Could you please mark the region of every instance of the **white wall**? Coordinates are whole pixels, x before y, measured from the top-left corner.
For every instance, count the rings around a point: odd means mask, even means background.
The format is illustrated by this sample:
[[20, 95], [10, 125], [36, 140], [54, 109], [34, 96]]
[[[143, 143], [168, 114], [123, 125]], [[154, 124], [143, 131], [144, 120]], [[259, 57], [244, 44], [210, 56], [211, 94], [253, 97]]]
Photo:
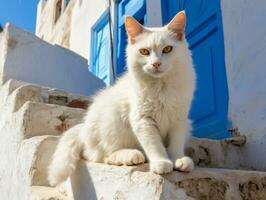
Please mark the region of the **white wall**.
[[45, 5], [45, 1], [44, 0], [40, 0], [37, 6], [36, 22], [36, 26], [35, 31], [37, 35], [38, 33], [38, 31], [40, 27], [41, 20], [41, 16], [43, 9]]
[[87, 60], [71, 51], [58, 46], [55, 46], [41, 40], [32, 34], [19, 29], [11, 25], [7, 25], [4, 31], [4, 43], [2, 56], [3, 60], [0, 66], [0, 84], [5, 82], [10, 79], [14, 79], [50, 87], [62, 89], [76, 94], [87, 95], [91, 95], [104, 86], [105, 83], [88, 71]]
[[98, 1], [84, 0], [82, 1], [78, 0], [73, 9], [72, 19], [71, 23], [70, 44], [70, 49], [76, 52], [84, 57], [89, 59], [90, 51], [91, 28], [107, 8], [107, 1], [103, 0]]
[[225, 48], [225, 55], [229, 92], [229, 116], [232, 121], [234, 126], [238, 127], [240, 133], [247, 136], [247, 143], [243, 149], [242, 147], [243, 163], [244, 166], [266, 170], [266, 161], [265, 157], [266, 151], [266, 69], [266, 0], [260, 0], [248, 1], [246, 0], [221, 0]]
[[45, 0], [39, 0], [38, 6], [37, 9], [37, 14], [36, 25], [35, 34], [39, 37], [47, 41], [51, 41], [51, 37], [53, 34], [53, 29], [55, 25], [54, 22], [54, 17], [56, 0], [50, 0], [46, 2], [43, 1]]
[[162, 26], [162, 13], [161, 4], [161, 0], [146, 0], [146, 4], [147, 18], [147, 26], [152, 27], [158, 27]]

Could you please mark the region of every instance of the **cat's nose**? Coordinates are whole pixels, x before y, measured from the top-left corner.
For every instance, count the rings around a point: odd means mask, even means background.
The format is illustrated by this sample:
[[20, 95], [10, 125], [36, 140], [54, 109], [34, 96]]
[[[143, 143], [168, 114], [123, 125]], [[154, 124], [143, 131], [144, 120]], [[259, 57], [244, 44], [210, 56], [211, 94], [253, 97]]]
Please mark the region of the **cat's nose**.
[[161, 65], [161, 63], [160, 62], [156, 62], [152, 64], [154, 68], [159, 69], [159, 68]]

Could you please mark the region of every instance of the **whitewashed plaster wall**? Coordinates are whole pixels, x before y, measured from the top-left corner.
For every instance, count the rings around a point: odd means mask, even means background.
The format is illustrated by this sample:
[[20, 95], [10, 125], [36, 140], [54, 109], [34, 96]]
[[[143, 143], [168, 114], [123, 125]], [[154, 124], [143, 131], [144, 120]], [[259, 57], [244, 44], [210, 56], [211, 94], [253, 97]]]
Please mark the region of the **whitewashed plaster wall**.
[[107, 8], [107, 1], [98, 1], [78, 0], [73, 9], [71, 26], [70, 41], [70, 49], [76, 52], [89, 60], [90, 51], [91, 29], [92, 27], [99, 18]]
[[40, 30], [41, 21], [42, 19], [42, 15], [44, 8], [46, 4], [46, 1], [44, 0], [39, 0], [39, 2], [37, 6], [36, 22], [36, 26], [35, 28], [36, 34], [38, 34]]
[[[73, 9], [71, 27], [70, 45], [70, 49], [76, 52], [86, 58], [90, 59], [90, 52], [91, 28], [108, 7], [107, 1], [85, 1], [77, 0], [74, 8]], [[161, 0], [147, 0], [147, 22], [148, 26], [161, 26], [162, 22], [161, 13]], [[111, 11], [112, 23], [112, 27], [115, 27], [115, 1], [113, 0], [111, 2]]]
[[45, 0], [40, 0], [38, 4], [37, 11], [36, 27], [35, 34], [39, 37], [45, 40], [50, 42], [50, 38], [53, 32], [54, 24], [54, 17], [55, 9], [54, 11], [55, 3], [56, 3], [55, 0], [43, 1]]
[[[56, 25], [54, 23], [54, 9], [56, 1], [54, 0], [50, 0], [46, 3], [40, 0], [38, 7], [36, 29], [36, 35], [53, 44], [57, 44], [62, 45], [63, 34], [66, 30], [70, 29], [70, 37], [69, 46], [65, 46], [72, 50], [85, 58], [90, 59], [90, 51], [91, 33], [91, 29], [96, 22], [103, 13], [107, 9], [108, 5], [107, 1], [92, 1], [72, 0], [70, 5], [68, 7], [69, 14], [65, 14], [68, 12], [63, 12]], [[161, 13], [161, 0], [147, 0], [147, 26], [161, 26], [162, 22]], [[115, 1], [113, 0], [111, 2], [111, 7], [112, 27], [115, 27]], [[71, 23], [65, 23], [67, 18], [70, 18]], [[56, 30], [56, 29], [61, 30], [61, 32]]]
[[235, 127], [239, 129], [240, 133], [247, 136], [247, 144], [242, 149], [242, 162], [243, 166], [253, 167], [262, 170], [266, 170], [266, 161], [265, 157], [266, 151], [266, 68], [266, 1], [262, 0], [246, 1], [248, 0], [221, 0], [221, 5], [223, 22], [225, 51], [225, 57], [227, 74], [229, 93], [229, 117]]
[[[77, 0], [72, 12], [71, 30], [70, 37], [70, 49], [76, 52], [82, 56], [88, 59], [88, 63], [90, 63], [91, 39], [91, 29], [93, 26], [108, 7], [107, 1], [87, 1]], [[161, 26], [162, 24], [160, 8], [161, 6], [161, 0], [147, 0], [147, 26]], [[115, 2], [117, 1], [111, 0], [111, 7], [112, 27], [115, 28], [116, 24], [116, 15]], [[114, 41], [117, 35], [113, 35]], [[114, 64], [116, 65], [116, 60], [114, 60]], [[115, 31], [112, 32], [115, 34]], [[116, 54], [116, 51], [113, 52]], [[116, 55], [113, 56], [116, 57]]]
[[58, 1], [59, 0], [51, 0], [47, 1], [43, 0], [40, 0], [38, 4], [37, 11], [36, 30], [35, 32], [37, 36], [53, 44], [57, 44], [66, 48], [69, 48], [70, 32], [72, 12], [72, 10], [77, 1], [78, 0], [71, 0], [66, 7], [66, 0], [62, 0], [62, 3], [61, 8], [62, 8], [60, 17], [55, 22], [56, 5]]
[[88, 67], [86, 59], [67, 49], [54, 45], [52, 45], [40, 39], [32, 34], [19, 29], [12, 25], [8, 24], [2, 34], [2, 40], [0, 74], [0, 85], [10, 79], [14, 79], [37, 84], [49, 87], [59, 88], [76, 94], [87, 95], [91, 95], [104, 86], [104, 82], [88, 71]]
[[158, 27], [162, 26], [162, 17], [161, 0], [146, 0], [147, 19], [147, 26], [152, 27]]

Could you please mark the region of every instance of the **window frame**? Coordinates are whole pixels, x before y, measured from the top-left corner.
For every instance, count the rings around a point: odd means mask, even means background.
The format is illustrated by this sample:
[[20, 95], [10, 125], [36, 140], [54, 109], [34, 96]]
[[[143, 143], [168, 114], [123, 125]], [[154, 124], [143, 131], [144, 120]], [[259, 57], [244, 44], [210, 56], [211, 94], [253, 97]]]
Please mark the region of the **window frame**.
[[[102, 14], [97, 20], [91, 28], [90, 33], [91, 33], [90, 46], [90, 52], [89, 59], [90, 57], [89, 66], [89, 71], [91, 71], [94, 75], [98, 77], [97, 75], [98, 71], [97, 67], [95, 65], [95, 56], [97, 52], [96, 46], [98, 41], [98, 39], [97, 35], [99, 31], [101, 31], [104, 26], [109, 23], [109, 9], [106, 9]], [[112, 66], [109, 66], [109, 79], [111, 79], [110, 76], [110, 67]]]

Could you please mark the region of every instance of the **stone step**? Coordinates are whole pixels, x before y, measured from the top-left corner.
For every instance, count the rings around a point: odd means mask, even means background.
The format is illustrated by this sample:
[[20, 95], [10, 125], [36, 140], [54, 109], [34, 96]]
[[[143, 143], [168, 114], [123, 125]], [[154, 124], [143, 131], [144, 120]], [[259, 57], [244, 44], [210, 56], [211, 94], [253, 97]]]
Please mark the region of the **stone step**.
[[244, 141], [242, 142], [242, 146], [236, 145], [235, 140], [240, 138], [231, 137], [233, 138], [222, 140], [218, 140], [198, 138], [191, 138], [186, 149], [186, 154], [192, 158], [193, 158], [194, 162], [197, 166], [204, 167], [226, 168], [233, 169], [245, 169], [241, 166], [241, 162], [242, 154], [241, 150], [244, 145]]
[[[188, 200], [203, 200], [207, 199], [214, 200], [261, 199], [266, 198], [266, 172], [235, 170], [211, 168], [197, 168], [191, 173], [174, 172], [168, 175], [161, 176], [148, 172], [148, 163], [140, 166], [128, 167], [123, 166], [121, 167], [80, 161], [76, 171], [71, 178], [71, 187], [64, 188], [61, 190], [68, 194], [71, 200], [73, 195], [75, 199], [83, 200], [104, 199], [137, 199], [141, 200], [148, 199], [169, 200], [173, 199]], [[47, 179], [47, 168], [58, 141], [59, 136], [39, 136], [23, 140], [18, 158], [20, 173], [16, 175], [22, 179], [29, 174], [29, 184], [35, 189], [32, 192], [32, 199], [36, 200], [43, 199], [53, 199], [64, 200], [68, 198], [59, 192], [56, 188], [50, 188]]]
[[49, 186], [47, 178], [47, 172], [49, 164], [58, 142], [59, 137], [55, 136], [46, 135], [44, 136], [38, 136], [22, 141], [18, 154], [17, 161], [16, 174], [18, 178], [18, 182], [24, 183], [29, 186], [37, 185], [42, 186]]
[[9, 96], [14, 90], [23, 85], [27, 83], [24, 82], [11, 79], [9, 80], [4, 84], [0, 86], [0, 95], [1, 93], [0, 100], [0, 106], [2, 106], [6, 103]]
[[71, 200], [67, 196], [59, 192], [56, 188], [40, 186], [32, 186], [30, 190], [30, 200]]
[[113, 199], [141, 200], [152, 199], [169, 200], [173, 199], [188, 200], [203, 200], [207, 199], [214, 200], [236, 200], [245, 199], [243, 200], [255, 199], [264, 200], [266, 197], [266, 172], [235, 170], [211, 168], [197, 168], [191, 173], [183, 173], [175, 171], [170, 174], [162, 176], [148, 172], [148, 164], [131, 167], [120, 166], [120, 167], [109, 165], [85, 162], [81, 160], [78, 165], [77, 169], [71, 178], [71, 187], [62, 188], [65, 194], [61, 194], [57, 188], [50, 188], [47, 179], [47, 168], [58, 141], [59, 136], [37, 136], [23, 141], [18, 156], [18, 174], [16, 174], [25, 184], [25, 179], [28, 179], [29, 185], [34, 186], [32, 192], [32, 199], [40, 200], [53, 199], [64, 200], [68, 199], [65, 195], [67, 193], [70, 200], [73, 197], [80, 200]]
[[16, 114], [16, 119], [20, 120], [19, 125], [21, 128], [21, 138], [26, 139], [30, 138], [34, 136], [49, 135], [56, 135], [56, 136], [61, 134], [66, 130], [75, 125], [81, 123], [84, 116], [87, 110], [77, 108], [73, 108], [64, 106], [48, 104], [28, 101], [22, 106]]
[[[54, 152], [58, 141], [60, 137], [56, 136], [45, 135], [43, 136], [36, 136], [29, 139], [24, 140], [22, 144], [25, 146], [25, 149], [32, 149], [29, 151], [33, 152], [35, 159], [30, 168], [30, 169], [34, 169], [34, 176], [31, 176], [33, 185], [49, 185], [47, 178], [47, 167]], [[225, 168], [228, 166], [234, 169], [232, 166], [235, 163], [231, 164], [228, 162], [231, 160], [225, 158], [223, 154], [217, 154], [217, 156], [221, 156], [220, 158], [212, 159], [212, 155], [215, 158], [215, 154], [216, 152], [212, 150], [212, 144], [216, 144], [219, 147], [215, 142], [219, 141], [206, 141], [203, 139], [194, 138], [191, 147], [191, 149], [194, 144], [193, 148], [195, 149], [204, 147], [206, 145], [210, 147], [209, 151], [211, 152], [209, 157], [210, 161], [209, 163], [204, 162], [204, 165], [201, 165], [205, 157], [200, 154], [203, 152], [198, 151], [199, 155], [194, 155], [193, 159], [200, 162], [195, 162], [198, 166], [206, 168], [213, 168], [217, 165], [220, 168]], [[223, 161], [224, 158], [226, 162], [220, 164], [218, 160]], [[194, 145], [198, 142], [201, 146]], [[239, 167], [236, 161], [235, 166]], [[232, 147], [229, 147], [229, 151], [230, 149]], [[25, 153], [28, 154], [30, 153]], [[204, 144], [205, 141], [205, 145]]]
[[37, 85], [32, 84], [15, 80], [10, 80], [0, 88], [1, 95], [0, 100], [0, 106], [7, 102], [8, 97], [11, 96], [9, 102], [14, 102], [13, 111], [17, 111], [26, 101], [32, 101], [45, 103], [50, 104], [64, 105], [64, 106], [76, 108], [86, 109], [92, 101], [90, 97], [77, 95], [69, 93], [65, 91], [53, 88], [42, 87]]
[[162, 176], [148, 172], [148, 165], [146, 164], [140, 166], [130, 167], [122, 167], [101, 164], [91, 163], [80, 161], [76, 171], [71, 177], [72, 191], [68, 191], [77, 199], [82, 200], [92, 200], [101, 199], [108, 200], [110, 199], [145, 200], [149, 199], [154, 200], [236, 200], [262, 200], [266, 199], [266, 172], [236, 170], [209, 168], [196, 168], [192, 173], [184, 173], [175, 171], [170, 174]]

